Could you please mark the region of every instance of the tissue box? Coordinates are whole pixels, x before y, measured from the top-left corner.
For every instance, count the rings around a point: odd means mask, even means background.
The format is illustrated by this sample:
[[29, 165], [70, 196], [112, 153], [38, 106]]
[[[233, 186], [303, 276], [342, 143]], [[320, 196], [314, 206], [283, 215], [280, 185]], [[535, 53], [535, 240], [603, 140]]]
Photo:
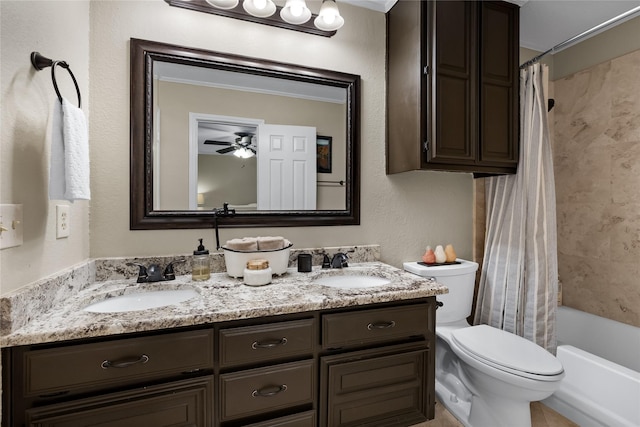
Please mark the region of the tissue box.
[[274, 275], [281, 275], [286, 272], [289, 263], [290, 249], [294, 244], [290, 244], [282, 249], [272, 250], [242, 251], [227, 248], [223, 246], [224, 255], [227, 273], [229, 276], [237, 278], [243, 277], [245, 268], [248, 261], [255, 259], [265, 259], [269, 261], [269, 265]]

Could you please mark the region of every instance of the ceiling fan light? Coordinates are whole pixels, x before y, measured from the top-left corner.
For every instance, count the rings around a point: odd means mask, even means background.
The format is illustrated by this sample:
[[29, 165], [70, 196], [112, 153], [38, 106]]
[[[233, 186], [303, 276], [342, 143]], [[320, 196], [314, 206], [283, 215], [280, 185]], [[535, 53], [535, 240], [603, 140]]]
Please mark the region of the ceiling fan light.
[[244, 159], [250, 158], [254, 155], [252, 151], [246, 148], [242, 147], [233, 152], [234, 156]]
[[238, 4], [240, 0], [206, 0], [207, 3], [212, 6], [219, 9], [224, 9], [226, 10], [235, 8]]
[[336, 31], [344, 25], [344, 21], [339, 12], [338, 7], [334, 0], [324, 0], [318, 15], [314, 21], [314, 25], [318, 28], [324, 31]]
[[296, 25], [302, 24], [308, 21], [311, 17], [311, 12], [306, 5], [305, 0], [286, 0], [285, 7], [281, 9], [280, 14], [281, 18], [288, 23]]
[[270, 16], [274, 14], [276, 10], [276, 4], [271, 0], [243, 0], [243, 7], [246, 12], [253, 16], [265, 18]]

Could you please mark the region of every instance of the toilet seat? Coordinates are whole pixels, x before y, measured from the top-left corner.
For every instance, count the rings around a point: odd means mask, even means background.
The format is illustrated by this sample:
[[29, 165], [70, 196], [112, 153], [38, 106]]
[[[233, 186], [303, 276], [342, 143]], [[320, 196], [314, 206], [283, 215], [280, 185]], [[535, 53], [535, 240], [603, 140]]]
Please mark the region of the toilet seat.
[[486, 325], [478, 325], [459, 329], [451, 332], [451, 339], [457, 348], [469, 356], [496, 369], [509, 373], [534, 380], [545, 381], [558, 381], [558, 376], [564, 373], [562, 365], [556, 358], [540, 346], [517, 335]]

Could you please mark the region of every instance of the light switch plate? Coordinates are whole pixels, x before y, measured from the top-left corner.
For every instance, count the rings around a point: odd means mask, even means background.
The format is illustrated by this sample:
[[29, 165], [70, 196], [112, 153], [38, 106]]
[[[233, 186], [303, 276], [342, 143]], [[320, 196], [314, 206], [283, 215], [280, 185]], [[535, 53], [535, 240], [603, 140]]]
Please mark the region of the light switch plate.
[[56, 237], [57, 239], [69, 237], [70, 233], [70, 220], [69, 205], [56, 205]]
[[0, 225], [3, 229], [0, 233], [0, 249], [15, 247], [23, 244], [23, 204], [0, 204]]

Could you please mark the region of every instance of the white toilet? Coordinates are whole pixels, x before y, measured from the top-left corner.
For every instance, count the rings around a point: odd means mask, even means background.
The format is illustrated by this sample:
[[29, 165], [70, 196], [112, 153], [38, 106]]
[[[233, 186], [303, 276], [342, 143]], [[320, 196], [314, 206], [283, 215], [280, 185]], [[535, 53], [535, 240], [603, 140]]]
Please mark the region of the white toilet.
[[464, 425], [470, 427], [531, 427], [530, 402], [544, 399], [555, 391], [564, 375], [564, 370], [559, 360], [540, 346], [519, 336], [485, 325], [470, 326], [466, 320], [471, 312], [477, 263], [458, 259], [460, 264], [429, 267], [415, 262], [404, 263], [404, 270], [426, 277], [432, 277], [449, 288], [449, 294], [437, 296], [437, 300], [444, 304], [436, 310], [436, 394], [441, 403]]

